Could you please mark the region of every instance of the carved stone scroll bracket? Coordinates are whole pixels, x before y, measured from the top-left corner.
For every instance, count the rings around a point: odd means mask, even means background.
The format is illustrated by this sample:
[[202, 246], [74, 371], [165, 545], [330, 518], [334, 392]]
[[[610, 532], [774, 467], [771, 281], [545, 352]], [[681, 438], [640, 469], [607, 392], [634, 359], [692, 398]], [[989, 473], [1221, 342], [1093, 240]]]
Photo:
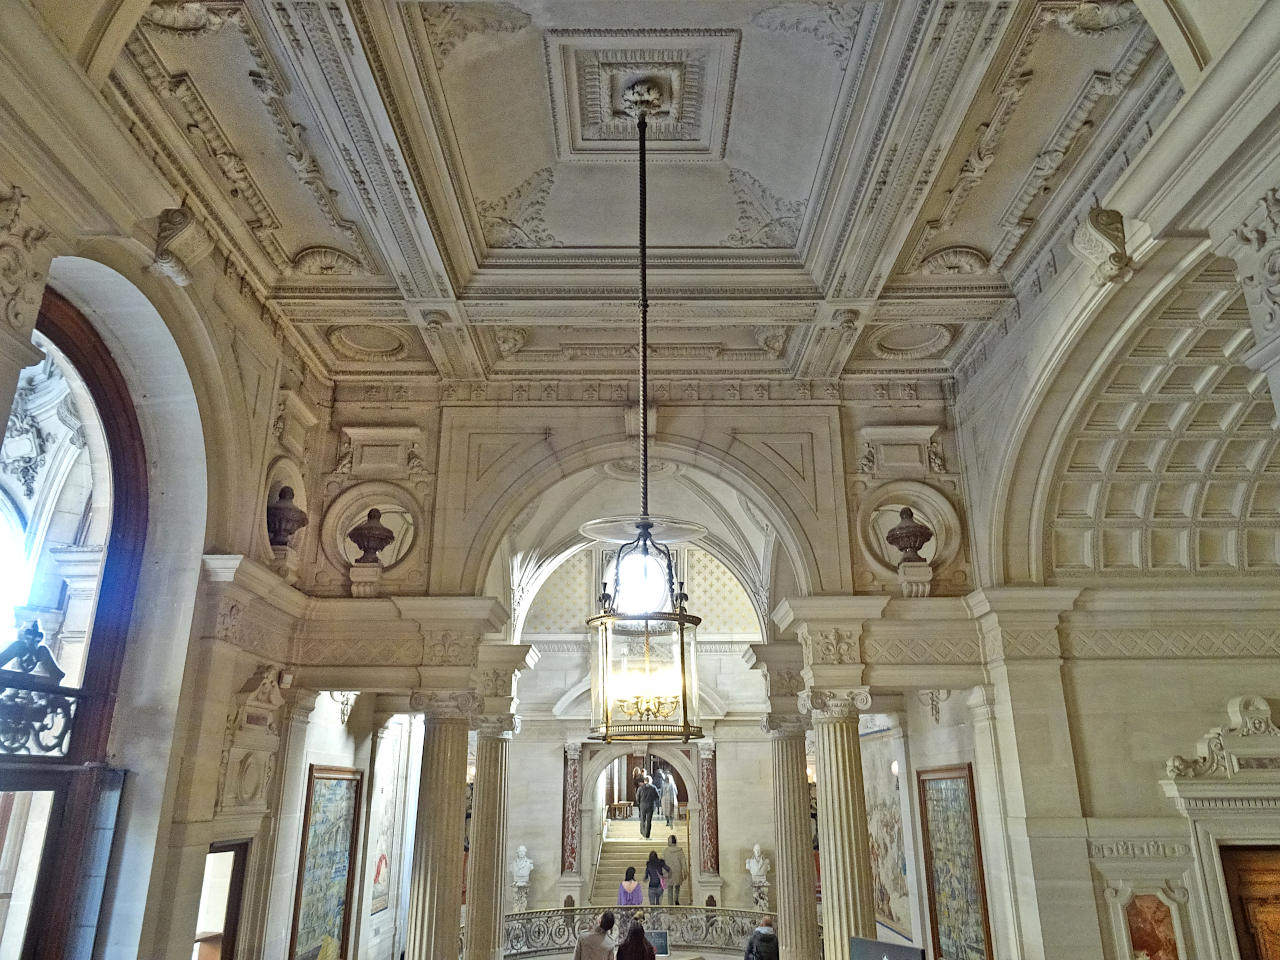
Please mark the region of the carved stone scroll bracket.
[[1173, 756], [1166, 763], [1166, 776], [1175, 779], [1230, 779], [1253, 772], [1269, 772], [1272, 777], [1280, 773], [1280, 730], [1272, 721], [1271, 706], [1265, 698], [1257, 695], [1242, 695], [1234, 698], [1227, 703], [1228, 725], [1212, 728], [1198, 743], [1194, 757]]
[[162, 210], [158, 221], [154, 261], [149, 269], [155, 274], [166, 277], [179, 286], [188, 286], [192, 281], [191, 269], [214, 249], [214, 241], [189, 208], [180, 207]]
[[1094, 266], [1093, 281], [1100, 286], [1115, 282], [1126, 282], [1132, 275], [1132, 261], [1127, 252], [1123, 216], [1119, 211], [1102, 208], [1093, 208], [1074, 233], [1071, 244], [1074, 251], [1080, 258]]

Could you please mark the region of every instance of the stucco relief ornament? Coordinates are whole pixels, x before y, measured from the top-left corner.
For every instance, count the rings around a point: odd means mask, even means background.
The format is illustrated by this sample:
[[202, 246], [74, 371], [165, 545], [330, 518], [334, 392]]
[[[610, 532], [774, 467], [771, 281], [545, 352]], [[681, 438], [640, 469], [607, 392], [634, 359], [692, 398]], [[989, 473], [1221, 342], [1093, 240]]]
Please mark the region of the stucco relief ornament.
[[1073, 36], [1090, 37], [1103, 35], [1120, 29], [1140, 19], [1141, 15], [1134, 0], [1086, 0], [1077, 4], [1073, 9], [1054, 11], [1051, 19]]
[[734, 194], [737, 207], [737, 228], [722, 242], [720, 246], [750, 248], [777, 248], [794, 247], [797, 243], [800, 226], [807, 204], [806, 200], [785, 200], [773, 193], [751, 174], [736, 168], [730, 168], [729, 184]]
[[214, 241], [189, 208], [180, 207], [163, 210], [158, 219], [154, 260], [149, 269], [153, 273], [166, 277], [178, 286], [187, 286], [192, 282], [191, 268], [213, 250]]
[[0, 452], [0, 470], [17, 478], [23, 489], [24, 496], [29, 500], [34, 498], [36, 485], [41, 471], [45, 467], [52, 437], [40, 426], [38, 419], [30, 412], [30, 406], [36, 387], [30, 380], [23, 380], [16, 392]]
[[15, 184], [6, 195], [0, 195], [0, 306], [7, 321], [13, 329], [25, 332], [34, 326], [36, 311], [43, 291], [44, 273], [35, 264], [35, 252], [49, 234], [41, 227], [24, 224], [22, 218], [23, 207], [27, 197]]
[[1262, 217], [1257, 218], [1257, 212], [1234, 231], [1237, 239], [1249, 246], [1254, 255], [1237, 258], [1241, 265], [1241, 282], [1252, 319], [1262, 333], [1272, 333], [1280, 324], [1280, 242], [1280, 189], [1271, 189], [1258, 201]]
[[[1262, 737], [1280, 738], [1280, 730], [1272, 721], [1271, 706], [1265, 698], [1255, 695], [1246, 695], [1233, 698], [1227, 704], [1228, 726], [1211, 728], [1197, 744], [1197, 756], [1189, 758], [1176, 754], [1166, 762], [1166, 775], [1174, 779], [1191, 778], [1231, 778], [1243, 770], [1260, 769], [1274, 769], [1279, 758], [1273, 755], [1257, 756], [1253, 750], [1246, 756], [1238, 756], [1228, 748], [1227, 738]], [[1280, 755], [1280, 746], [1275, 752]]]
[[496, 248], [529, 248], [562, 246], [561, 242], [549, 231], [542, 215], [554, 182], [554, 171], [550, 166], [536, 171], [509, 193], [497, 200], [480, 201], [476, 204], [486, 245]]
[[1119, 211], [1093, 207], [1072, 236], [1071, 246], [1080, 257], [1095, 266], [1093, 278], [1096, 285], [1127, 281], [1133, 274], [1132, 261], [1127, 252], [1123, 216]]
[[862, 4], [850, 2], [840, 3], [829, 2], [799, 2], [785, 3], [759, 11], [751, 22], [762, 29], [805, 34], [825, 44], [835, 59], [843, 61], [850, 55], [862, 15]]
[[142, 19], [147, 25], [166, 32], [190, 36], [196, 36], [216, 31], [223, 26], [227, 18], [211, 9], [209, 3], [186, 0], [163, 0], [152, 4], [142, 13]]

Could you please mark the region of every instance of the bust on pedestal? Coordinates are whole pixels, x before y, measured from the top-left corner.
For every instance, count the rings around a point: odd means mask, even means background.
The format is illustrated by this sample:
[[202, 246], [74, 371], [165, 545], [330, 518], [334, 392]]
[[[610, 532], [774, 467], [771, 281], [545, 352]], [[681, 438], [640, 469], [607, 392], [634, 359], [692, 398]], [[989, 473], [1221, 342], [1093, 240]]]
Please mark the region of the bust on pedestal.
[[511, 866], [513, 890], [512, 908], [513, 912], [520, 912], [528, 909], [528, 891], [530, 874], [535, 865], [533, 861], [527, 856], [527, 849], [523, 844], [516, 848], [516, 854]]
[[753, 909], [764, 911], [769, 910], [768, 899], [769, 884], [767, 874], [771, 867], [770, 859], [762, 855], [760, 845], [756, 843], [753, 847], [753, 855], [745, 861], [745, 866], [751, 877], [753, 901]]

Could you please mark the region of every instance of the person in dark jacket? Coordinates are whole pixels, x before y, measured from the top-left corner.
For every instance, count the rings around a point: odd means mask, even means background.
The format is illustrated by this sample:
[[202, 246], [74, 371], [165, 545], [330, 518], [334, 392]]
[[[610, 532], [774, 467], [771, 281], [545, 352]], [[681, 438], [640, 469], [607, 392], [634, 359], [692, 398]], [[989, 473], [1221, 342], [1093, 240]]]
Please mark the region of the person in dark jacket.
[[778, 940], [774, 928], [775, 920], [774, 916], [765, 916], [750, 937], [743, 960], [779, 960], [779, 951]]
[[633, 921], [630, 926], [626, 937], [617, 949], [616, 956], [617, 960], [656, 960], [655, 950], [652, 944], [646, 939], [643, 925], [637, 921]]
[[670, 874], [670, 870], [662, 859], [658, 855], [656, 851], [650, 851], [645, 867], [645, 877], [647, 882], [650, 905], [657, 905], [661, 903], [665, 879]]
[[637, 803], [640, 815], [640, 828], [642, 836], [647, 840], [650, 836], [653, 816], [659, 802], [658, 792], [654, 787], [650, 778], [646, 776], [642, 784], [637, 791]]

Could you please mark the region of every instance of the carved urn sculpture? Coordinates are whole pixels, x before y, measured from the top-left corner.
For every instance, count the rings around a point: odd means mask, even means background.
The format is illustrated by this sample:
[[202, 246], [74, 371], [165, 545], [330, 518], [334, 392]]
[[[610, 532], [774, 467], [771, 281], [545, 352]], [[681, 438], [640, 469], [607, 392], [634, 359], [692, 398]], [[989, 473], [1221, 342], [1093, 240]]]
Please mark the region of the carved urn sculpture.
[[268, 505], [266, 511], [266, 521], [270, 544], [274, 547], [288, 546], [291, 536], [309, 523], [308, 515], [294, 503], [294, 490], [288, 486], [282, 486], [277, 495], [277, 499]]
[[381, 512], [377, 507], [369, 510], [366, 520], [349, 531], [348, 537], [363, 553], [354, 562], [358, 564], [374, 564], [380, 562], [377, 554], [395, 540], [395, 534], [380, 521]]
[[900, 522], [888, 531], [885, 536], [886, 541], [904, 554], [900, 563], [922, 563], [926, 562], [918, 551], [933, 538], [933, 530], [915, 520], [913, 512], [910, 507], [903, 507], [900, 511]]

